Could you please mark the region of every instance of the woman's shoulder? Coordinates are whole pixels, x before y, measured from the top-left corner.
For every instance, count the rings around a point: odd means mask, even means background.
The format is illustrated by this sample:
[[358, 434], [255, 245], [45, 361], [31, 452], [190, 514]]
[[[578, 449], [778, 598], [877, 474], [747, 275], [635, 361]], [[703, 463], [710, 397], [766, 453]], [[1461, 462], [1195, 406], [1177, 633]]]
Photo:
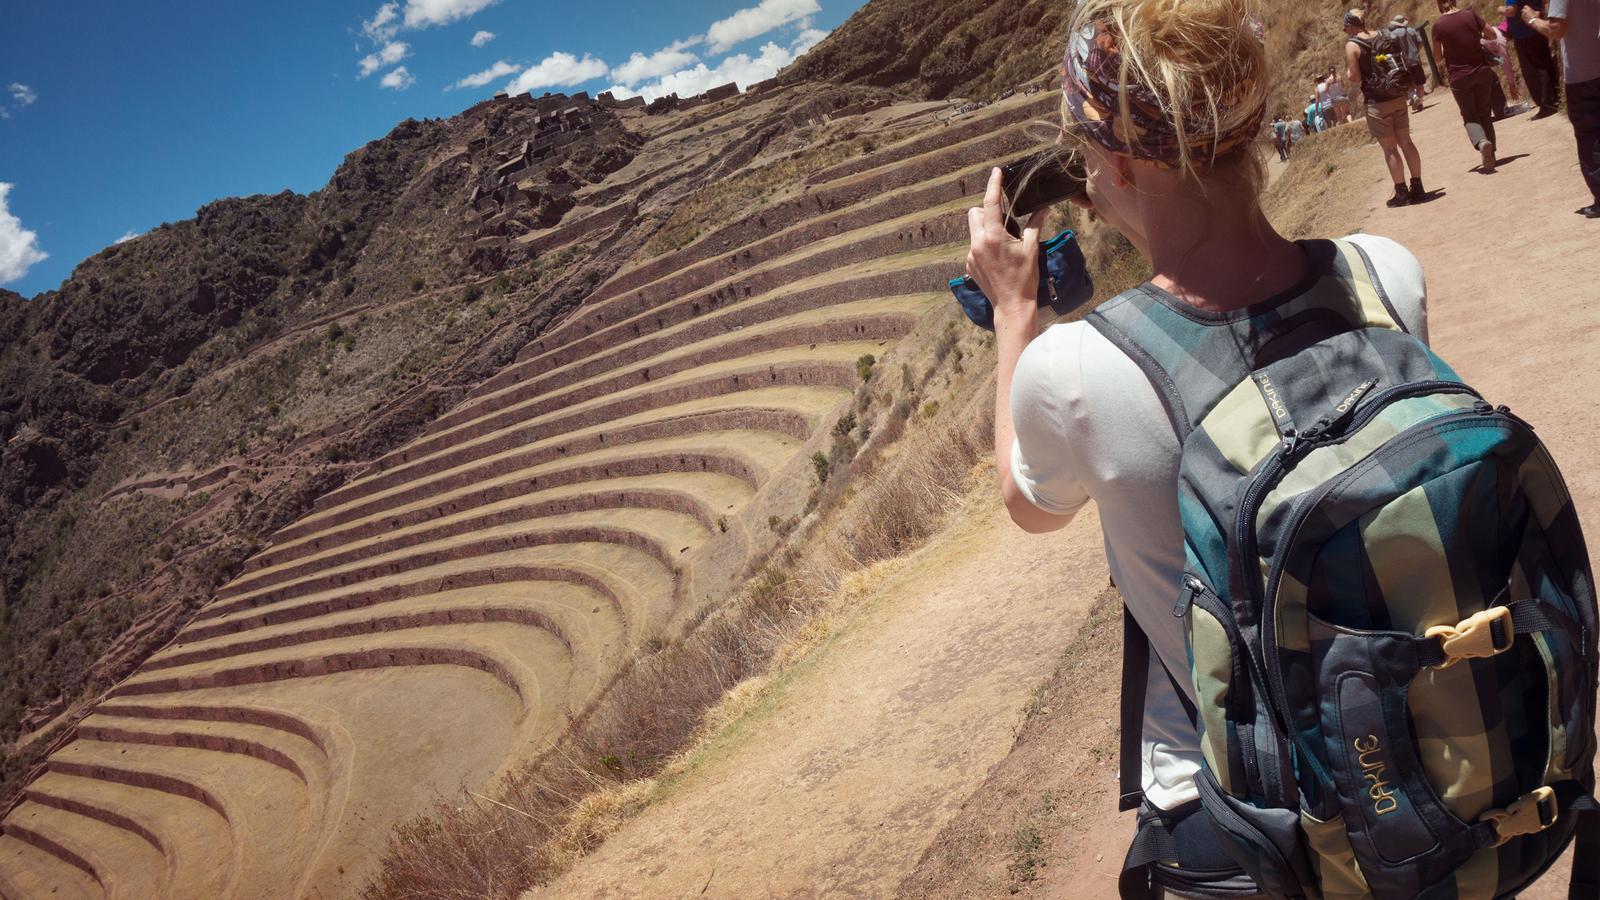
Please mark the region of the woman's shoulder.
[[1131, 371], [1138, 372], [1137, 364], [1128, 358], [1097, 329], [1087, 321], [1080, 320], [1054, 324], [1044, 329], [1025, 349], [1018, 363], [1014, 382], [1049, 393], [1058, 398], [1078, 398], [1106, 382], [1119, 382]]
[[1420, 262], [1410, 250], [1391, 238], [1363, 233], [1347, 235], [1343, 240], [1358, 247], [1369, 263], [1382, 291], [1408, 331], [1427, 340], [1427, 322], [1426, 315], [1427, 293], [1425, 275]]
[[1367, 233], [1358, 232], [1344, 236], [1341, 240], [1359, 247], [1370, 261], [1381, 277], [1385, 274], [1409, 274], [1414, 273], [1420, 276], [1422, 271], [1420, 263], [1414, 254], [1399, 242], [1391, 238]]

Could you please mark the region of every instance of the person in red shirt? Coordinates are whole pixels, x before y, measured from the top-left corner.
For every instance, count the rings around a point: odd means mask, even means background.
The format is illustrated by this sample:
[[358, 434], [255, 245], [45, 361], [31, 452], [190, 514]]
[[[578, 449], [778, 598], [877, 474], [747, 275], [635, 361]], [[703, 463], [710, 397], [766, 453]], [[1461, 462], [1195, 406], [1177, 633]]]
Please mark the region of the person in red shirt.
[[1436, 0], [1441, 14], [1432, 28], [1432, 47], [1436, 58], [1444, 60], [1452, 92], [1473, 147], [1481, 153], [1481, 172], [1493, 175], [1496, 165], [1496, 137], [1493, 123], [1494, 93], [1497, 82], [1490, 59], [1484, 51], [1481, 41], [1492, 41], [1498, 36], [1476, 11], [1459, 9], [1456, 0]]

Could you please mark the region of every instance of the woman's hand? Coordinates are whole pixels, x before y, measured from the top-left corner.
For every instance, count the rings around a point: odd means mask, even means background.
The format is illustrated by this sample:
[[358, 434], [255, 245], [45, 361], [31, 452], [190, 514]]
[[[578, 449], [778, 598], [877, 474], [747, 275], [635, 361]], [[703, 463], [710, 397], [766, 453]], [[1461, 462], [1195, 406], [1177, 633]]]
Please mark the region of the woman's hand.
[[968, 216], [971, 247], [966, 262], [966, 270], [993, 304], [997, 322], [1003, 317], [1032, 316], [1037, 313], [1039, 233], [1048, 214], [1048, 208], [1036, 211], [1023, 228], [1021, 238], [1014, 238], [1006, 231], [1002, 209], [1002, 171], [997, 167], [991, 171], [982, 206], [969, 209]]

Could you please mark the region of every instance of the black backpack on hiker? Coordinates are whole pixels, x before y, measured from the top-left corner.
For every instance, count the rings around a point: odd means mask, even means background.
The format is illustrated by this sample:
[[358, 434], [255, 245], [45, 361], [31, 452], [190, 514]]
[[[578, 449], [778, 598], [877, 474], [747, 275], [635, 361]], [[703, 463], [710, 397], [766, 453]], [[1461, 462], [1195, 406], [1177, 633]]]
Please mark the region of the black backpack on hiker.
[[1407, 50], [1403, 29], [1378, 29], [1370, 39], [1355, 37], [1349, 39], [1361, 49], [1360, 63], [1362, 92], [1367, 102], [1381, 102], [1406, 97], [1412, 85], [1407, 62]]
[[[1141, 367], [1158, 393], [1182, 444], [1178, 494], [1187, 561], [1171, 613], [1184, 622], [1191, 669], [1167, 677], [1190, 680], [1204, 766], [1196, 776], [1199, 807], [1163, 815], [1144, 807], [1122, 882], [1123, 895], [1240, 896], [1256, 889], [1274, 898], [1407, 900], [1510, 897], [1533, 883], [1576, 837], [1571, 897], [1600, 897], [1600, 838], [1595, 799], [1596, 604], [1591, 566], [1574, 506], [1553, 460], [1528, 424], [1486, 401], [1421, 341], [1406, 333], [1363, 249], [1349, 241], [1306, 242], [1313, 269], [1303, 294], [1225, 314], [1200, 311], [1146, 284], [1100, 306], [1087, 320]], [[1150, 648], [1136, 621], [1124, 614], [1123, 808], [1140, 804], [1140, 731]]]

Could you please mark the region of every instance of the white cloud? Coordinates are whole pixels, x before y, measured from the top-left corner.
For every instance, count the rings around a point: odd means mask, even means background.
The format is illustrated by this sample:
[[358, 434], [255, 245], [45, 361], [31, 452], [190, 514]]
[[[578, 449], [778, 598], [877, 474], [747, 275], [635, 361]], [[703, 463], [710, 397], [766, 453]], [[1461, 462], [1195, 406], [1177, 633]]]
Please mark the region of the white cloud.
[[791, 51], [795, 58], [803, 54], [827, 37], [830, 32], [808, 27], [801, 30], [791, 45]]
[[759, 36], [788, 23], [799, 21], [821, 11], [817, 0], [761, 0], [758, 6], [738, 10], [728, 17], [714, 22], [708, 29], [705, 36], [711, 53], [721, 53], [746, 40]]
[[714, 68], [703, 63], [668, 74], [654, 81], [637, 86], [637, 92], [649, 101], [673, 92], [686, 99], [728, 82], [736, 82], [742, 90], [754, 83], [771, 77], [779, 70], [793, 61], [794, 54], [775, 43], [767, 42], [755, 58], [743, 53], [735, 54], [722, 58]]
[[658, 78], [679, 70], [699, 61], [699, 57], [675, 45], [660, 50], [648, 56], [638, 52], [633, 53], [627, 62], [611, 70], [610, 76], [621, 84], [630, 85], [653, 78]]
[[37, 100], [38, 95], [33, 89], [26, 85], [18, 82], [12, 82], [8, 87], [9, 92], [19, 108], [29, 106]]
[[362, 32], [375, 43], [384, 43], [390, 41], [399, 30], [398, 17], [398, 2], [387, 2], [380, 6], [372, 19], [363, 21]]
[[410, 46], [403, 42], [391, 42], [384, 45], [380, 50], [361, 59], [358, 64], [359, 70], [359, 78], [365, 78], [382, 68], [392, 65], [406, 58], [410, 53]]
[[496, 38], [496, 34], [492, 32], [484, 30], [478, 30], [472, 37], [470, 42], [473, 47], [481, 47], [485, 45]]
[[719, 61], [715, 67], [709, 67], [703, 62], [662, 76], [649, 83], [628, 86], [616, 85], [610, 89], [619, 101], [639, 94], [650, 101], [673, 92], [684, 98], [700, 94], [711, 88], [730, 82], [737, 83], [742, 91], [757, 82], [769, 79], [827, 36], [828, 32], [808, 27], [799, 33], [788, 48], [769, 41], [761, 47], [758, 55], [754, 57], [744, 53], [730, 55]]
[[7, 196], [13, 185], [9, 183], [0, 182], [0, 285], [21, 279], [32, 266], [47, 259], [48, 254], [37, 248], [37, 233], [23, 228], [20, 220], [8, 210]]
[[518, 72], [521, 67], [502, 60], [496, 62], [489, 68], [465, 77], [456, 82], [451, 88], [474, 88], [481, 87], [499, 78]]
[[134, 232], [130, 230], [125, 232], [122, 236], [115, 240], [113, 243], [119, 245], [133, 240], [143, 235], [143, 232]]
[[398, 90], [405, 90], [414, 84], [416, 78], [402, 65], [385, 74], [380, 81], [380, 87]]
[[539, 63], [526, 69], [504, 89], [513, 96], [543, 88], [573, 86], [606, 75], [610, 68], [602, 61], [585, 54], [581, 60], [569, 53], [557, 51]]
[[404, 15], [405, 27], [415, 29], [444, 24], [460, 19], [467, 18], [496, 3], [499, 0], [406, 0]]

